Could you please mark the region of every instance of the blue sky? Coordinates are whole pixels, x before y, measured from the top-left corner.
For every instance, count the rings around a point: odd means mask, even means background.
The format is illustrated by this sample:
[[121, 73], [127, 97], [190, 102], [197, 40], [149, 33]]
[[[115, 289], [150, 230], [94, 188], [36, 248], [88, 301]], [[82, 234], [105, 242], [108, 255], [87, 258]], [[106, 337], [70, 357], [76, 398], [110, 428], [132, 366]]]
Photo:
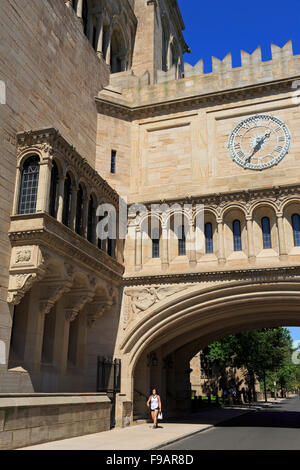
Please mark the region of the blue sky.
[[240, 65], [240, 50], [243, 49], [249, 53], [253, 52], [257, 46], [261, 46], [263, 60], [271, 60], [270, 42], [282, 47], [290, 38], [293, 42], [294, 54], [300, 54], [300, 0], [281, 1], [275, 0], [271, 2], [262, 0], [253, 0], [246, 2], [234, 0], [216, 0], [212, 1], [202, 0], [178, 0], [186, 27], [185, 36], [186, 41], [192, 50], [191, 54], [185, 54], [185, 61], [194, 65], [200, 58], [204, 58], [205, 72], [211, 71], [211, 55], [223, 60], [228, 51], [232, 53], [234, 67]]
[[[300, 0], [281, 1], [275, 0], [271, 2], [262, 0], [252, 0], [248, 2], [243, 2], [235, 0], [216, 0], [212, 1], [202, 0], [178, 0], [186, 27], [185, 38], [188, 45], [192, 50], [192, 54], [185, 54], [185, 61], [193, 65], [203, 57], [205, 72], [211, 72], [211, 57], [214, 56], [222, 60], [228, 52], [232, 52], [233, 66], [240, 66], [240, 49], [244, 50], [251, 54], [260, 44], [262, 51], [262, 60], [271, 60], [271, 53], [270, 44], [273, 43], [281, 47], [292, 38], [294, 54], [300, 54]], [[300, 340], [300, 328], [290, 328], [291, 333], [294, 340]]]

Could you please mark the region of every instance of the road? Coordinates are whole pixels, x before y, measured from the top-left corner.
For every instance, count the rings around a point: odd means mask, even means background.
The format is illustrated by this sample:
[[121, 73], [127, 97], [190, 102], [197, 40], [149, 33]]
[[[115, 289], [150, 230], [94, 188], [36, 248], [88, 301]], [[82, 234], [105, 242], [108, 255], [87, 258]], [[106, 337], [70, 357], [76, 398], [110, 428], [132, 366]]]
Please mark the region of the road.
[[163, 448], [165, 450], [300, 450], [300, 397], [295, 397], [284, 401], [279, 404], [275, 404], [270, 408], [265, 408], [261, 410], [252, 411], [225, 422], [207, 431], [203, 432], [182, 440]]

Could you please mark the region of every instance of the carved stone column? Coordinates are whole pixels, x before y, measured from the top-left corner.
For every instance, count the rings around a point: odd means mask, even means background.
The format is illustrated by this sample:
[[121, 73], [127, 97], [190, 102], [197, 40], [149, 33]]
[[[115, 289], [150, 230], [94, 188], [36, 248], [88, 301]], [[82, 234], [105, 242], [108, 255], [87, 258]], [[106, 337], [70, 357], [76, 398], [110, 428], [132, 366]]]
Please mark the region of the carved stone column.
[[88, 216], [88, 212], [89, 202], [86, 197], [85, 197], [83, 201], [83, 205], [82, 222], [82, 231], [81, 235], [85, 238], [87, 238], [87, 230]]
[[62, 376], [65, 372], [68, 364], [68, 356], [69, 338], [70, 322], [74, 321], [87, 302], [91, 301], [93, 294], [92, 292], [86, 289], [73, 289], [57, 303], [56, 312], [55, 337], [54, 340], [54, 365]]
[[73, 230], [75, 230], [76, 218], [77, 200], [77, 188], [74, 186], [72, 186], [71, 202], [70, 213], [70, 222], [69, 227]]
[[40, 165], [39, 174], [39, 181], [38, 186], [37, 197], [36, 212], [49, 212], [49, 198], [50, 188], [52, 161], [47, 157], [45, 160], [41, 161]]
[[287, 258], [287, 253], [285, 237], [283, 221], [283, 215], [282, 213], [278, 213], [276, 214], [277, 218], [278, 237], [279, 243], [279, 256], [280, 260], [286, 260]]
[[58, 201], [57, 212], [57, 220], [60, 222], [62, 222], [63, 213], [64, 199], [64, 185], [65, 181], [63, 177], [60, 177], [58, 185], [58, 193], [57, 197]]
[[110, 66], [111, 58], [111, 37], [109, 37], [107, 48], [106, 57], [106, 64]]
[[189, 254], [189, 264], [191, 267], [195, 267], [197, 264], [196, 245], [196, 229], [192, 222], [190, 222], [189, 227], [189, 249], [190, 247]]
[[218, 237], [219, 249], [218, 260], [219, 264], [225, 264], [226, 260], [225, 257], [224, 238], [223, 220], [222, 219], [218, 219], [217, 221], [218, 227]]
[[97, 18], [97, 45], [96, 50], [98, 57], [102, 57], [103, 55], [103, 16], [101, 15], [100, 14]]
[[253, 263], [255, 260], [254, 241], [253, 234], [253, 220], [251, 215], [247, 215], [246, 217], [247, 227], [248, 248], [248, 259], [250, 263]]
[[166, 269], [169, 267], [169, 263], [168, 244], [168, 227], [165, 225], [163, 225], [162, 228], [162, 256], [161, 254], [162, 269]]
[[78, 0], [77, 7], [77, 12], [76, 12], [78, 17], [81, 18], [82, 18], [83, 2], [83, 0]]
[[17, 171], [15, 187], [14, 195], [13, 210], [13, 214], [17, 214], [18, 213], [19, 203], [20, 189], [21, 185], [22, 169], [21, 167], [17, 167]]
[[136, 227], [135, 238], [135, 267], [137, 271], [138, 271], [142, 269], [142, 233], [140, 229], [140, 227]]

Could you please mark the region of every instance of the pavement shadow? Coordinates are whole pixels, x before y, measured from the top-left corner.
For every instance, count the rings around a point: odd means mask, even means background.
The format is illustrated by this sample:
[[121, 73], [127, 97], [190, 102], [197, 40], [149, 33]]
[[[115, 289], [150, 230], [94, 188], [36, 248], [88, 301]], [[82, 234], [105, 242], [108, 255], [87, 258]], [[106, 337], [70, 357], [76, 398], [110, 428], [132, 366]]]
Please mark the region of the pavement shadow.
[[215, 424], [216, 427], [258, 427], [263, 427], [300, 429], [300, 412], [293, 411], [277, 410], [272, 409], [267, 411], [259, 411], [261, 412], [254, 411], [232, 418], [225, 422], [220, 422]]

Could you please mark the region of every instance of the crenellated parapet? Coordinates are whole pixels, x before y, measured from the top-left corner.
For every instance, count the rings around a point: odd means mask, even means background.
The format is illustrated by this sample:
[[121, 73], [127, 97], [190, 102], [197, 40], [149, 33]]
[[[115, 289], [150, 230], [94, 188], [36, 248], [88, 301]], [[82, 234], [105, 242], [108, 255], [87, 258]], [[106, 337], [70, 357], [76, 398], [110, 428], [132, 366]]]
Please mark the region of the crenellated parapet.
[[143, 117], [148, 112], [153, 114], [154, 110], [160, 111], [164, 108], [171, 112], [179, 108], [190, 107], [192, 100], [196, 105], [222, 101], [230, 94], [230, 100], [239, 98], [246, 93], [248, 97], [252, 97], [252, 89], [254, 94], [264, 89], [269, 93], [268, 87], [280, 91], [288, 79], [291, 83], [286, 86], [291, 92], [295, 91], [291, 85], [300, 77], [300, 55], [293, 55], [292, 41], [289, 41], [281, 48], [271, 43], [272, 59], [268, 61], [263, 61], [260, 46], [251, 54], [245, 51], [241, 51], [241, 67], [232, 67], [232, 58], [229, 52], [222, 61], [215, 57], [212, 58], [212, 72], [204, 74], [204, 64], [202, 59], [193, 66], [185, 62], [184, 71], [184, 78], [176, 79], [176, 68], [172, 67], [166, 71], [160, 70], [157, 74], [157, 83], [150, 85], [147, 74], [141, 77], [134, 75], [132, 71], [126, 75], [111, 77], [110, 85], [101, 92], [96, 99], [102, 106], [103, 111], [113, 113], [117, 110], [121, 116], [125, 113], [128, 119]]

